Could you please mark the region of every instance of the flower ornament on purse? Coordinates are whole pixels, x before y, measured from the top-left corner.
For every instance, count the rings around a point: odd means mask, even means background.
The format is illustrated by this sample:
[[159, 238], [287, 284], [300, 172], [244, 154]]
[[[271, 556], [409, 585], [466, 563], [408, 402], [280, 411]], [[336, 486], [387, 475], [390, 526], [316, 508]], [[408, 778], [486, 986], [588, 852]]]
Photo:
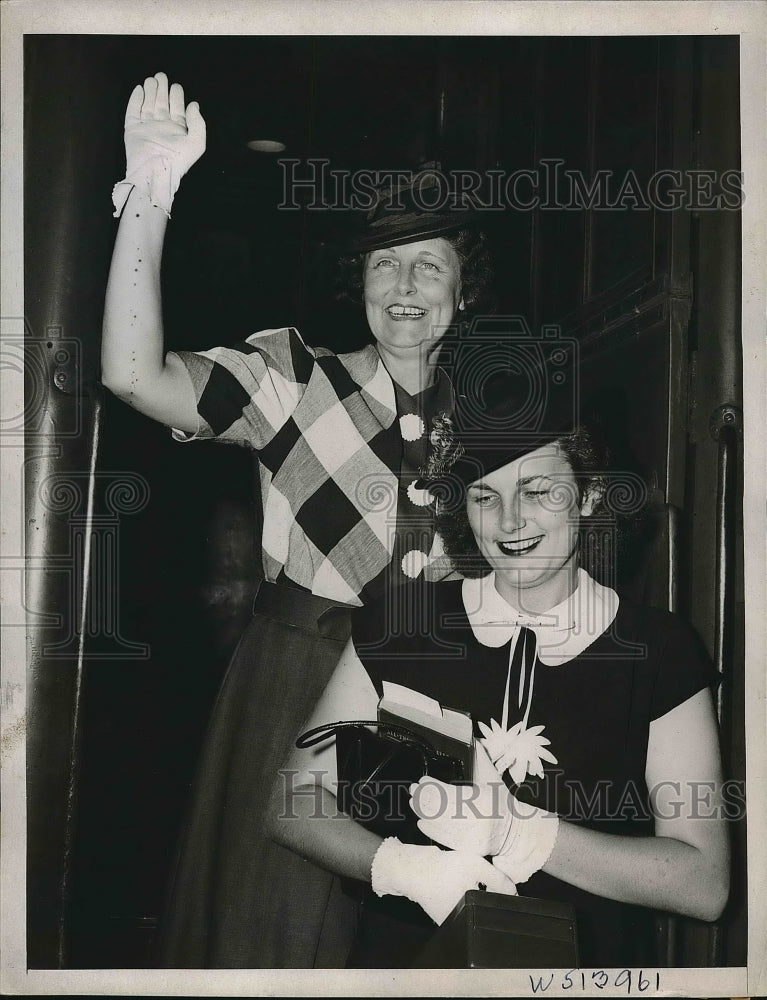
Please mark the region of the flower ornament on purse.
[[500, 774], [507, 770], [514, 784], [521, 785], [527, 776], [543, 777], [543, 759], [554, 764], [558, 763], [557, 758], [545, 747], [551, 744], [549, 740], [541, 735], [545, 727], [541, 725], [527, 728], [525, 720], [521, 721], [507, 730], [491, 719], [490, 727], [479, 721], [479, 728], [483, 735], [482, 742]]

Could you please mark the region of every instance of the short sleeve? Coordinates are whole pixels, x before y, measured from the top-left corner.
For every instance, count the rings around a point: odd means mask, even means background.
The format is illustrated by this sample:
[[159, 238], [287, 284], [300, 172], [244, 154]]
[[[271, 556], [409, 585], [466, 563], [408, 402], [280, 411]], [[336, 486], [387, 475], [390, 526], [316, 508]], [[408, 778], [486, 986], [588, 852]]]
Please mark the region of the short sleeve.
[[199, 352], [181, 351], [175, 352], [187, 369], [195, 392], [199, 422], [198, 430], [192, 435], [173, 430], [174, 439], [181, 441], [213, 439], [246, 446], [257, 450], [268, 444], [293, 413], [304, 393], [314, 365], [315, 354], [303, 341], [298, 331], [292, 328], [256, 332], [239, 344]]
[[669, 617], [669, 623], [665, 640], [659, 653], [658, 669], [651, 702], [651, 720], [658, 719], [705, 688], [715, 688], [721, 679], [698, 633], [682, 619], [674, 615]]

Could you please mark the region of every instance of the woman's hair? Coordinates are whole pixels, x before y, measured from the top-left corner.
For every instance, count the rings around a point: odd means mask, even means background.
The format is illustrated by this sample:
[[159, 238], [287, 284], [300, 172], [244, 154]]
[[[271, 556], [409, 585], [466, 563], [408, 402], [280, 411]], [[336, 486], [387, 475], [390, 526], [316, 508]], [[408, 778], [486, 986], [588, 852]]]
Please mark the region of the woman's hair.
[[[608, 477], [606, 472], [609, 459], [607, 447], [596, 425], [583, 425], [573, 433], [560, 437], [557, 441], [572, 469], [575, 479], [578, 503], [581, 504], [587, 495], [592, 496], [593, 506], [589, 518], [580, 524], [579, 535], [582, 546], [588, 533], [588, 540], [593, 548], [594, 532], [589, 529], [598, 523], [605, 530], [605, 521], [612, 522], [612, 517], [605, 501]], [[437, 501], [435, 519], [436, 527], [443, 541], [446, 554], [450, 556], [455, 569], [466, 577], [482, 577], [492, 569], [480, 552], [469, 522], [465, 503], [441, 504]], [[592, 563], [601, 561], [602, 551], [588, 552], [589, 572], [593, 569]]]
[[[494, 303], [494, 278], [493, 259], [485, 232], [468, 228], [441, 235], [453, 247], [460, 261], [462, 294], [467, 312], [477, 314], [492, 310]], [[357, 305], [363, 304], [363, 278], [366, 252], [340, 257], [337, 263], [335, 294], [336, 300]]]

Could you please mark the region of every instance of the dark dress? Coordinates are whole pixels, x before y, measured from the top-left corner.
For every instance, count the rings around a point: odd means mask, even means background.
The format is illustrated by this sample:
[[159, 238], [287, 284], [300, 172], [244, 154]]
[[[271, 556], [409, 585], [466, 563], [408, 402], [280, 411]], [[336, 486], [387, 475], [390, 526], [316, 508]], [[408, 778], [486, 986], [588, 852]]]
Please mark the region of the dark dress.
[[[544, 779], [527, 777], [521, 786], [506, 782], [519, 799], [557, 813], [562, 819], [611, 834], [651, 836], [654, 830], [644, 775], [650, 723], [714, 682], [717, 677], [698, 635], [677, 615], [621, 600], [614, 623], [574, 659], [557, 665], [537, 664], [528, 726], [543, 725], [558, 764], [544, 763]], [[384, 678], [411, 687], [449, 706], [470, 711], [475, 724], [500, 718], [509, 667], [509, 643], [493, 649], [478, 642], [469, 623], [461, 595], [461, 580], [425, 587], [417, 583], [407, 587], [396, 604], [367, 606], [354, 614], [353, 637], [360, 658], [380, 695]], [[538, 871], [518, 888], [519, 894], [570, 902], [576, 910], [582, 966], [627, 967], [656, 964], [653, 947], [653, 911], [599, 897]], [[409, 901], [369, 894], [364, 903], [364, 918], [350, 962], [353, 966], [405, 967], [434, 928]]]

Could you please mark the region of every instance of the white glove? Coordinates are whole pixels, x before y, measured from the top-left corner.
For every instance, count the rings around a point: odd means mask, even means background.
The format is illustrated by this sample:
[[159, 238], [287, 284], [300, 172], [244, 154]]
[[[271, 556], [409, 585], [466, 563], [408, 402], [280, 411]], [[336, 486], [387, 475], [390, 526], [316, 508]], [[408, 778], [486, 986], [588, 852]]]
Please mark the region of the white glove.
[[152, 204], [164, 210], [169, 218], [171, 204], [183, 176], [204, 152], [206, 143], [206, 127], [197, 102], [191, 102], [185, 109], [183, 88], [178, 84], [173, 84], [169, 91], [167, 75], [159, 73], [134, 88], [127, 105], [125, 122], [126, 178], [115, 185], [112, 194], [116, 217], [121, 214], [131, 189], [135, 186], [146, 193]]
[[523, 883], [546, 864], [553, 850], [559, 830], [559, 817], [555, 814], [521, 802], [511, 794], [513, 819], [505, 842], [492, 861], [493, 865], [518, 883]]
[[475, 784], [465, 786], [446, 784], [433, 778], [425, 777], [411, 787], [410, 806], [419, 818], [418, 827], [428, 838], [454, 850], [472, 852], [480, 857], [492, 856], [493, 864], [516, 884], [524, 883], [549, 860], [558, 832], [559, 820], [556, 815], [519, 801], [506, 787], [483, 747], [478, 744], [475, 759]]
[[410, 787], [410, 807], [419, 818], [418, 827], [429, 839], [453, 850], [471, 852], [482, 857], [498, 855], [507, 840], [513, 820], [512, 797], [481, 743], [476, 744], [473, 785], [448, 784], [426, 775]]
[[444, 851], [434, 846], [421, 846], [401, 843], [397, 838], [391, 837], [384, 840], [374, 857], [371, 870], [372, 887], [379, 897], [388, 894], [405, 897], [420, 905], [436, 924], [442, 924], [468, 890], [484, 887], [490, 891], [516, 895], [516, 887], [511, 880], [481, 857], [464, 852]]

